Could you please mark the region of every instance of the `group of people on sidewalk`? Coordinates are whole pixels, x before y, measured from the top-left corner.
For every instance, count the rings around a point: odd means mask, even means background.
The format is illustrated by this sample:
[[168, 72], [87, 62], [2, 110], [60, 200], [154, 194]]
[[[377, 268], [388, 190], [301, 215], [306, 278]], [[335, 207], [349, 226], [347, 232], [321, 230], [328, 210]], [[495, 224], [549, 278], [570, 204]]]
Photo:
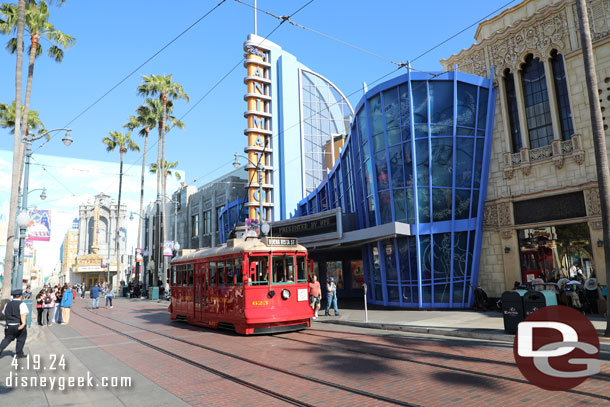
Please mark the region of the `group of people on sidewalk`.
[[99, 299], [101, 295], [105, 295], [106, 301], [106, 308], [113, 308], [113, 299], [115, 295], [115, 291], [112, 285], [104, 283], [101, 287], [99, 283], [97, 283], [90, 289], [90, 297], [92, 301], [91, 309], [99, 309]]
[[[318, 314], [321, 303], [321, 287], [316, 275], [314, 273], [309, 284], [310, 305], [314, 312], [314, 320], [318, 318]], [[325, 316], [330, 316], [330, 308], [332, 303], [335, 316], [339, 316], [339, 312], [337, 302], [337, 287], [333, 277], [329, 276], [327, 283], [327, 303], [325, 312]]]
[[65, 284], [61, 287], [57, 285], [53, 287], [45, 284], [36, 296], [37, 322], [39, 326], [50, 326], [52, 323], [66, 325], [70, 322], [70, 312], [73, 302], [76, 298], [76, 291], [71, 288], [69, 284]]

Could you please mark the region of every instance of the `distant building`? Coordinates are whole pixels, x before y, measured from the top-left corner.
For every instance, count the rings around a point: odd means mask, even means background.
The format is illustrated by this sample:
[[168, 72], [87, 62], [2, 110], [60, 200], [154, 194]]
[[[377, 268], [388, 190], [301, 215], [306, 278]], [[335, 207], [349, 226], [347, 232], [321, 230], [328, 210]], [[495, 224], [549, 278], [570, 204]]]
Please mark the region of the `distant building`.
[[78, 252], [78, 240], [79, 235], [78, 228], [79, 222], [77, 217], [73, 223], [72, 229], [67, 231], [62, 244], [61, 249], [60, 262], [61, 260], [61, 268], [59, 276], [59, 280], [60, 284], [68, 283], [72, 283], [71, 278], [71, 274], [76, 265], [76, 259]]

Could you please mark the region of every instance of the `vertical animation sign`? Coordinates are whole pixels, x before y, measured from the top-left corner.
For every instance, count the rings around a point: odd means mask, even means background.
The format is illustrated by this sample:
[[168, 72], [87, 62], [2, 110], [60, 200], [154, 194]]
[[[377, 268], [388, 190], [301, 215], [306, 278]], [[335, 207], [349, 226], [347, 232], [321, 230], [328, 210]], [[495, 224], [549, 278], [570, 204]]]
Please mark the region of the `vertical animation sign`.
[[[269, 49], [263, 46], [261, 38], [253, 36], [244, 44], [245, 58], [245, 66], [248, 71], [244, 81], [247, 86], [247, 92], [244, 98], [247, 103], [247, 110], [244, 115], [247, 119], [247, 127], [244, 132], [247, 137], [247, 146], [244, 150], [251, 162], [247, 165], [249, 184], [247, 205], [250, 219], [257, 219], [261, 222], [272, 220], [272, 195], [273, 185], [272, 174], [273, 168], [272, 163], [271, 98], [271, 69]], [[259, 189], [259, 181], [256, 167], [253, 162], [262, 168], [262, 193]], [[259, 214], [261, 201], [263, 205], [263, 213]]]

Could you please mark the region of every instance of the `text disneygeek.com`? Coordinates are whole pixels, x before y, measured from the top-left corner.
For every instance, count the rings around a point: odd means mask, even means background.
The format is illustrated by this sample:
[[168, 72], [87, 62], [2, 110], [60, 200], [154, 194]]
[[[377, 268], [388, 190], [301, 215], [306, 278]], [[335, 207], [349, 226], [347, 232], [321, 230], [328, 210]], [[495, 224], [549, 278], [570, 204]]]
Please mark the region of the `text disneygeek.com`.
[[5, 378], [4, 385], [8, 388], [43, 388], [51, 391], [56, 390], [62, 391], [72, 388], [94, 388], [98, 387], [105, 388], [127, 388], [131, 387], [132, 383], [131, 377], [103, 377], [97, 378], [93, 376], [88, 371], [86, 376], [61, 376], [57, 377], [51, 376], [30, 376], [20, 375], [11, 371], [9, 375]]

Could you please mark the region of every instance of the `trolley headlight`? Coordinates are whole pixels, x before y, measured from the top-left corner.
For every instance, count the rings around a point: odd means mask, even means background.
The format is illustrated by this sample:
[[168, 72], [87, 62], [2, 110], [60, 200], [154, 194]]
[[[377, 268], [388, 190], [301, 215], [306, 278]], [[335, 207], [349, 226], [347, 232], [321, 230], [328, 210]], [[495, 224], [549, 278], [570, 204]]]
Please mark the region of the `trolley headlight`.
[[281, 295], [282, 299], [286, 300], [289, 299], [291, 294], [289, 290], [287, 289], [283, 289], [281, 293]]

